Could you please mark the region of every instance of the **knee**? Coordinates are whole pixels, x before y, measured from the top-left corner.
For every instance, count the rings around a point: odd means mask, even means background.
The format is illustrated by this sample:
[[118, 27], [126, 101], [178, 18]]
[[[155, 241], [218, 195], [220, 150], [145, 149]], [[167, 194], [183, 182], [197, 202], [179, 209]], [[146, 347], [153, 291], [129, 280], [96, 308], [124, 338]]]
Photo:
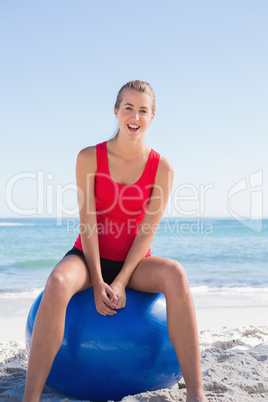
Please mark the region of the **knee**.
[[46, 300], [50, 303], [57, 303], [62, 302], [69, 301], [69, 290], [70, 288], [68, 278], [61, 272], [56, 271], [58, 270], [54, 270], [50, 275], [47, 281], [44, 292], [43, 297]]
[[179, 292], [182, 295], [188, 293], [190, 289], [188, 279], [185, 271], [183, 267], [178, 261], [173, 260], [169, 259], [171, 260], [167, 260], [165, 272], [164, 288], [164, 292], [171, 292], [173, 289], [175, 292]]

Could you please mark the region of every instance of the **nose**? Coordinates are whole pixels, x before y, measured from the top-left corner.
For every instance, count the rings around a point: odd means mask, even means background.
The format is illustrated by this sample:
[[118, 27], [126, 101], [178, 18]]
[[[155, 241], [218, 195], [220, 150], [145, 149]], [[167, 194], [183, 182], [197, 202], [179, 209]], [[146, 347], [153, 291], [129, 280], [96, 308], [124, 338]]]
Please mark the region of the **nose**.
[[135, 120], [139, 120], [139, 114], [138, 110], [133, 110], [133, 117]]

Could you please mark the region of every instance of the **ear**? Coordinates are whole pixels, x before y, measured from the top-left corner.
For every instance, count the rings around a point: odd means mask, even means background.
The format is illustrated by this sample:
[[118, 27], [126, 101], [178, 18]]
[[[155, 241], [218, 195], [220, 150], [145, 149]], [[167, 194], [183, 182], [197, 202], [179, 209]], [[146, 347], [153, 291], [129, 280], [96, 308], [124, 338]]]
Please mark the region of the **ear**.
[[155, 111], [154, 113], [152, 113], [151, 119], [150, 123], [151, 123], [155, 115]]
[[118, 114], [118, 109], [116, 108], [114, 108], [114, 113], [117, 119], [118, 117], [117, 112]]

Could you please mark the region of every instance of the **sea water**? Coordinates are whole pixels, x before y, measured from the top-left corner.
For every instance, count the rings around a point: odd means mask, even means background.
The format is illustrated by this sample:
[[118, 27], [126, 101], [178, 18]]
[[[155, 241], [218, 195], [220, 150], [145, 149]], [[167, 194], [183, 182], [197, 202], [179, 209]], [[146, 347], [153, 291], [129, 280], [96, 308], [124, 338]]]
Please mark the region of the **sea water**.
[[[152, 245], [152, 255], [175, 259], [181, 263], [186, 270], [195, 302], [196, 308], [233, 307], [263, 307], [268, 306], [268, 220], [262, 220], [260, 229], [260, 222], [256, 222], [256, 231], [253, 223], [249, 227], [242, 222], [231, 219], [199, 218], [163, 218], [156, 232]], [[16, 315], [25, 314], [25, 309], [28, 305], [25, 301], [34, 298], [44, 287], [49, 273], [68, 250], [72, 247], [79, 232], [79, 218], [68, 218], [58, 221], [54, 218], [2, 218], [0, 224], [0, 315]]]

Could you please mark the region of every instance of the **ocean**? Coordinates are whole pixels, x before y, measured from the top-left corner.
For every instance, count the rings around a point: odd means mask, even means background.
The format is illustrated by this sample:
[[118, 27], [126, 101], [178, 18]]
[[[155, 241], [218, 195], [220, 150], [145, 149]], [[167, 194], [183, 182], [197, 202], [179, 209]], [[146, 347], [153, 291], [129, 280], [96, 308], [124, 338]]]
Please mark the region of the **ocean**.
[[[187, 272], [198, 316], [206, 315], [210, 318], [205, 329], [199, 331], [199, 341], [201, 353], [201, 364], [204, 388], [211, 401], [262, 401], [268, 397], [267, 379], [268, 337], [267, 316], [260, 307], [268, 307], [268, 220], [244, 222], [230, 219], [217, 219], [199, 218], [195, 219], [163, 218], [155, 236], [152, 246], [152, 254], [175, 259], [181, 263]], [[10, 219], [0, 219], [0, 317], [1, 321], [0, 338], [0, 400], [17, 402], [22, 400], [28, 358], [23, 333], [28, 312], [35, 298], [43, 288], [50, 272], [57, 263], [73, 245], [79, 230], [79, 219], [30, 218]], [[121, 401], [137, 400], [141, 401], [156, 400], [185, 400], [185, 389], [177, 387], [126, 397]], [[45, 386], [41, 401], [73, 401]], [[248, 325], [242, 327], [239, 323], [241, 311], [251, 320], [252, 316], [263, 314], [260, 326]], [[216, 322], [222, 313], [224, 325], [219, 330], [213, 329], [212, 319]]]
[[[183, 265], [187, 273], [195, 303], [196, 308], [241, 307], [268, 307], [268, 220], [252, 222], [250, 226], [232, 219], [200, 218], [163, 218], [154, 238], [152, 246], [152, 255], [156, 255], [175, 259]], [[75, 218], [68, 218], [58, 221], [54, 218], [1, 218], [0, 223], [0, 316], [25, 315], [29, 300], [35, 298], [44, 287], [47, 277], [55, 265], [72, 246], [79, 232], [79, 220]]]

